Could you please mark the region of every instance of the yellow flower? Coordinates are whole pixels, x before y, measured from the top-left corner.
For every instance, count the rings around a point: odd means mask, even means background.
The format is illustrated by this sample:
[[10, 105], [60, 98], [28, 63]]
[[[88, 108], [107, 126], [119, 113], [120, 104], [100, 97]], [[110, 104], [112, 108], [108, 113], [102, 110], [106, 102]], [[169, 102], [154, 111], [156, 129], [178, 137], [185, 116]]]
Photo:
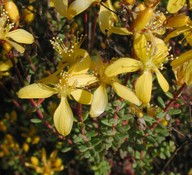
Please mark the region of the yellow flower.
[[175, 74], [176, 79], [178, 84], [181, 85], [184, 83], [188, 84], [186, 85], [191, 85], [192, 83], [192, 68], [191, 70], [192, 62], [192, 50], [190, 50], [186, 52], [181, 55], [171, 63], [172, 68]]
[[[166, 42], [167, 42], [172, 38], [178, 36], [182, 34], [184, 35], [184, 39], [186, 39], [187, 43], [189, 43], [192, 47], [192, 22], [189, 17], [184, 15], [177, 16], [175, 16], [173, 20], [172, 19], [171, 23], [172, 24], [168, 23], [169, 26], [167, 27], [171, 27], [175, 29], [170, 33], [168, 34], [164, 40]], [[177, 27], [179, 22], [179, 21], [181, 26]], [[179, 42], [181, 45], [182, 40]], [[174, 22], [177, 21], [178, 21], [178, 22]]]
[[92, 98], [92, 94], [84, 89], [84, 87], [96, 81], [96, 77], [95, 77], [91, 75], [87, 74], [89, 67], [84, 67], [90, 65], [88, 64], [83, 65], [78, 63], [74, 65], [68, 70], [68, 72], [63, 71], [59, 73], [60, 72], [57, 72], [47, 78], [43, 80], [43, 82], [39, 81], [39, 83], [35, 83], [27, 86], [19, 90], [18, 95], [21, 98], [27, 99], [28, 98], [47, 98], [55, 94], [58, 94], [59, 98], [61, 98], [60, 103], [56, 110], [54, 114], [54, 122], [55, 126], [59, 133], [65, 136], [69, 134], [71, 131], [73, 123], [73, 114], [71, 109], [68, 103], [67, 97], [71, 97], [78, 102], [82, 104], [91, 104]]
[[137, 105], [140, 105], [140, 101], [139, 100], [133, 92], [127, 87], [121, 84], [120, 82], [115, 75], [113, 76], [108, 76], [104, 73], [106, 68], [110, 65], [108, 63], [104, 63], [100, 57], [99, 56], [95, 62], [93, 62], [92, 68], [99, 81], [99, 86], [95, 91], [93, 95], [93, 99], [91, 105], [90, 113], [91, 117], [96, 117], [103, 113], [105, 110], [108, 104], [107, 87], [107, 85], [113, 86], [112, 87], [117, 94], [117, 95], [126, 100]]
[[77, 15], [81, 13], [87, 9], [92, 3], [96, 2], [100, 2], [100, 0], [77, 0], [73, 1], [69, 6], [68, 0], [53, 0], [54, 4], [54, 5], [56, 9], [60, 15], [66, 17], [70, 20]]
[[134, 49], [137, 56], [139, 60], [134, 59], [125, 57], [126, 58], [121, 58], [116, 61], [110, 65], [106, 68], [105, 73], [108, 76], [112, 76], [123, 73], [130, 72], [134, 72], [140, 69], [144, 72], [143, 73], [137, 80], [135, 86], [136, 94], [141, 101], [145, 104], [149, 103], [151, 98], [152, 84], [152, 74], [155, 73], [157, 77], [158, 82], [164, 92], [168, 91], [169, 87], [169, 86], [166, 80], [159, 70], [158, 68], [162, 68], [162, 65], [168, 55], [168, 50], [165, 44], [161, 39], [157, 38], [156, 37], [152, 38], [151, 42], [148, 42], [145, 36], [146, 35], [136, 34], [134, 41]]
[[41, 156], [41, 162], [36, 156], [32, 156], [30, 159], [30, 163], [28, 162], [25, 163], [25, 166], [35, 169], [36, 173], [44, 174], [48, 175], [52, 175], [56, 172], [62, 171], [64, 168], [63, 164], [62, 166], [62, 161], [61, 159], [57, 157], [58, 152], [59, 151], [55, 150], [51, 153], [49, 158], [47, 160], [47, 154], [45, 149], [43, 148], [42, 147]]
[[111, 0], [107, 0], [106, 2], [102, 2], [101, 6], [100, 4], [100, 9], [98, 17], [98, 21], [100, 28], [102, 32], [103, 33], [108, 36], [112, 33], [118, 34], [121, 35], [129, 35], [133, 33], [129, 31], [128, 30], [126, 27], [118, 27], [114, 26], [115, 22], [118, 22], [118, 18], [116, 14], [115, 13], [115, 9], [112, 5]]
[[146, 33], [154, 33], [160, 35], [164, 34], [166, 30], [165, 29], [164, 24], [163, 26], [165, 19], [166, 21], [166, 17], [162, 12], [158, 11], [155, 11], [155, 7], [151, 6], [145, 6], [143, 5], [145, 4], [139, 3], [136, 9], [140, 9], [135, 12], [134, 13], [134, 17], [133, 21], [131, 25], [131, 29], [134, 34], [136, 32], [145, 34]]
[[[64, 64], [68, 64], [72, 66], [74, 64], [78, 63], [83, 65], [87, 68], [89, 68], [91, 63], [91, 60], [89, 55], [87, 51], [83, 49], [80, 48], [80, 47], [83, 42], [85, 37], [83, 36], [79, 38], [73, 35], [69, 37], [71, 38], [64, 38], [66, 39], [65, 43], [61, 38], [58, 37], [51, 40], [51, 44], [52, 44], [54, 49], [62, 56], [62, 59], [59, 66], [61, 66]], [[84, 64], [89, 64], [87, 65]], [[82, 70], [82, 67], [81, 68]]]
[[10, 31], [14, 26], [14, 23], [9, 23], [9, 18], [4, 10], [2, 10], [0, 18], [0, 40], [4, 40], [5, 41], [11, 45], [18, 51], [21, 53], [22, 53], [26, 50], [20, 45], [16, 43], [20, 43], [27, 44], [32, 44], [34, 41], [34, 37], [28, 32], [22, 29], [18, 29]]

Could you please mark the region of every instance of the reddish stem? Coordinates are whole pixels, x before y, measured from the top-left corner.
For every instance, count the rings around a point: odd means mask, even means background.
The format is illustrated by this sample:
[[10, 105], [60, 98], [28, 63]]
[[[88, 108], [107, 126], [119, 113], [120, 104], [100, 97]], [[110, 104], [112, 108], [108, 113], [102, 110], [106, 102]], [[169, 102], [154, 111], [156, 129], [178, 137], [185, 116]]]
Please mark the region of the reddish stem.
[[51, 130], [53, 134], [57, 135], [58, 138], [64, 141], [65, 139], [63, 136], [58, 133], [54, 127], [52, 127], [50, 123], [45, 120], [43, 115], [40, 109], [38, 109], [38, 103], [37, 105], [33, 99], [30, 99], [30, 103], [33, 104], [31, 105], [37, 109], [36, 111], [38, 115], [38, 117], [44, 124], [47, 128]]
[[178, 97], [186, 87], [186, 86], [185, 82], [179, 89], [175, 95], [174, 95], [173, 99], [170, 100], [168, 104], [167, 104], [165, 109], [164, 110], [165, 114], [169, 109], [171, 106], [172, 108], [173, 102], [175, 102], [176, 101]]

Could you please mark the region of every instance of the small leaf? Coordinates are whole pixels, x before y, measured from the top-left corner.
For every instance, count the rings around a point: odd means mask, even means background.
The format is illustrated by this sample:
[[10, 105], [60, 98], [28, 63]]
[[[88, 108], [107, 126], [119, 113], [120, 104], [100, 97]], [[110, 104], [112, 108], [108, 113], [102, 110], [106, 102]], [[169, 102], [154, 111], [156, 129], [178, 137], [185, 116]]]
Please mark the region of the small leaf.
[[177, 115], [181, 113], [181, 109], [170, 109], [168, 112], [169, 115]]
[[102, 120], [101, 119], [101, 123], [102, 123], [107, 126], [111, 127], [113, 124], [109, 123], [110, 122], [106, 119]]
[[173, 98], [173, 94], [170, 92], [165, 92], [165, 95], [171, 99]]
[[164, 109], [165, 108], [165, 104], [162, 98], [163, 97], [158, 96], [157, 100], [160, 106]]
[[86, 112], [83, 116], [83, 121], [86, 121], [89, 115], [89, 112]]
[[34, 119], [29, 120], [33, 123], [39, 123], [43, 122], [39, 119], [34, 118]]
[[64, 153], [65, 153], [71, 150], [73, 148], [69, 147], [65, 147], [67, 148], [64, 148], [60, 151]]

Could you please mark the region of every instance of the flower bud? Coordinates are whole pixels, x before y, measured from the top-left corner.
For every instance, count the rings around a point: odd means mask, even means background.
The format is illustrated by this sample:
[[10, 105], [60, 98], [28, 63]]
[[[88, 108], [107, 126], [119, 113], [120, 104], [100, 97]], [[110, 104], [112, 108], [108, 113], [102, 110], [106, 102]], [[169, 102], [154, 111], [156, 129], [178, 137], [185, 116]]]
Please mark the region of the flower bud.
[[147, 24], [149, 22], [153, 15], [153, 9], [151, 8], [147, 8], [142, 11], [140, 12], [139, 13], [133, 23], [132, 28], [134, 32], [138, 32], [142, 30]]
[[40, 137], [39, 136], [35, 136], [32, 141], [32, 144], [38, 144], [40, 140]]
[[32, 12], [34, 9], [35, 8], [31, 5], [26, 8], [22, 10], [22, 14], [25, 22], [27, 23], [31, 23], [34, 19], [35, 18], [35, 14]]
[[167, 19], [166, 23], [166, 27], [180, 27], [184, 26], [188, 23], [190, 18], [188, 16], [184, 15], [176, 15], [178, 16], [174, 16]]
[[11, 21], [17, 23], [19, 20], [19, 13], [18, 9], [16, 5], [13, 1], [7, 1], [6, 3], [5, 1], [4, 7], [5, 9], [8, 13], [8, 15]]
[[25, 152], [28, 152], [29, 148], [29, 145], [27, 143], [23, 143], [22, 147]]
[[12, 47], [9, 43], [5, 42], [4, 42], [2, 46], [4, 47], [2, 48], [8, 52], [12, 49]]
[[37, 157], [33, 156], [30, 158], [32, 164], [37, 166], [39, 163], [39, 161]]
[[53, 163], [54, 166], [56, 167], [60, 167], [62, 164], [62, 160], [59, 158], [57, 158]]

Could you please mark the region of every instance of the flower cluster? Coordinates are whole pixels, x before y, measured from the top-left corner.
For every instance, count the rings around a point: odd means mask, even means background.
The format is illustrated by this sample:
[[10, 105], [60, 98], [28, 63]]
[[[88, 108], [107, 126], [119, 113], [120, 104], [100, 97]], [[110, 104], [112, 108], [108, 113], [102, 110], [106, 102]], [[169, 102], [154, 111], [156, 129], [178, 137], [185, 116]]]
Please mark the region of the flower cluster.
[[[166, 1], [154, 0], [50, 0], [23, 0], [19, 1], [7, 0], [0, 0], [0, 101], [1, 105], [0, 114], [0, 133], [3, 137], [0, 143], [0, 170], [2, 166], [8, 174], [10, 166], [13, 171], [17, 169], [16, 174], [27, 174], [30, 169], [36, 174], [52, 175], [64, 171], [73, 174], [70, 169], [76, 162], [85, 158], [90, 164], [84, 166], [90, 168], [94, 171], [95, 175], [118, 174], [115, 165], [123, 165], [121, 174], [136, 174], [142, 171], [143, 174], [152, 174], [150, 164], [153, 154], [162, 159], [171, 157], [170, 153], [179, 150], [166, 137], [173, 131], [180, 135], [185, 135], [176, 129], [190, 120], [186, 113], [191, 111], [192, 59], [192, 21], [191, 16], [192, 0], [170, 0]], [[191, 138], [186, 134], [184, 145], [191, 143]], [[61, 154], [73, 150], [70, 156], [60, 158]], [[178, 113], [182, 119], [174, 118]], [[65, 163], [68, 170], [64, 170], [63, 162]], [[81, 163], [73, 169], [79, 169]], [[7, 166], [3, 167], [7, 160]]]
[[[166, 92], [169, 90], [169, 84], [161, 72], [164, 68], [163, 64], [168, 62], [170, 58], [168, 44], [169, 39], [183, 33], [189, 45], [191, 41], [190, 37], [191, 23], [188, 16], [177, 14], [177, 16], [171, 16], [167, 18], [164, 14], [156, 10], [158, 2], [146, 1], [135, 6], [134, 2], [125, 8], [133, 13], [129, 23], [130, 27], [115, 25], [120, 22], [117, 13], [110, 0], [104, 1], [95, 1], [97, 0], [88, 1], [76, 0], [69, 4], [67, 0], [62, 1], [54, 0], [54, 5], [59, 14], [71, 20], [91, 6], [96, 5], [100, 7], [98, 14], [98, 21], [101, 31], [109, 37], [112, 33], [122, 35], [133, 35], [133, 46], [136, 57], [132, 58], [128, 57], [118, 58], [114, 61], [105, 61], [99, 56], [94, 60], [91, 59], [88, 51], [80, 48], [82, 39], [72, 40], [68, 43], [59, 38], [54, 38], [51, 41], [53, 47], [62, 57], [57, 71], [46, 78], [23, 88], [17, 93], [20, 98], [47, 98], [57, 93], [60, 99], [60, 103], [54, 114], [54, 124], [60, 134], [66, 136], [71, 132], [73, 121], [73, 114], [66, 97], [68, 97], [82, 104], [87, 104], [91, 105], [90, 112], [90, 117], [97, 117], [104, 112], [108, 104], [107, 89], [109, 84], [118, 96], [133, 104], [140, 106], [146, 105], [150, 103], [152, 91], [153, 74], [155, 74], [158, 82], [163, 91]], [[180, 56], [178, 60], [174, 60], [171, 64], [179, 82], [191, 83], [191, 77], [190, 64], [184, 65], [185, 62], [190, 60], [188, 52]], [[141, 74], [136, 80], [135, 85], [130, 88], [124, 86], [117, 76], [120, 74], [135, 72], [140, 70]], [[175, 7], [170, 0], [166, 9], [171, 13], [175, 13], [182, 7]], [[167, 29], [174, 29], [172, 30], [163, 41], [163, 35]], [[94, 91], [87, 90], [93, 83], [96, 87]], [[182, 20], [182, 24], [176, 21], [178, 18]], [[181, 81], [180, 75], [183, 77]]]

